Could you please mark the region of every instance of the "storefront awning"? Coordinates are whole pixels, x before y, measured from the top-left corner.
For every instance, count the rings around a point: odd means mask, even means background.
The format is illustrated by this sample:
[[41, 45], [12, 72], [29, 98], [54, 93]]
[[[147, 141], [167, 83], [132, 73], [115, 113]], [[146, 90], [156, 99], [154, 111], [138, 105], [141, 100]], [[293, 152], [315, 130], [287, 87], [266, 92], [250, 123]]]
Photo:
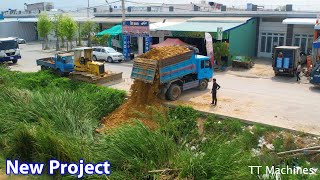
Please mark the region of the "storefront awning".
[[217, 28], [220, 27], [224, 28], [223, 29], [223, 31], [227, 31], [237, 27], [245, 23], [240, 22], [236, 23], [235, 22], [231, 23], [223, 22], [185, 22], [174, 25], [157, 28], [156, 30], [171, 31], [175, 31], [194, 32], [217, 32]]
[[315, 25], [316, 23], [316, 19], [314, 18], [286, 18], [288, 19], [284, 19], [282, 23], [283, 24], [299, 25]]
[[317, 30], [320, 30], [320, 24], [319, 24], [315, 26], [316, 31]]
[[118, 35], [122, 33], [122, 25], [118, 25], [114, 26], [111, 28], [105, 30], [101, 32], [97, 33], [97, 36], [107, 35], [114, 36]]

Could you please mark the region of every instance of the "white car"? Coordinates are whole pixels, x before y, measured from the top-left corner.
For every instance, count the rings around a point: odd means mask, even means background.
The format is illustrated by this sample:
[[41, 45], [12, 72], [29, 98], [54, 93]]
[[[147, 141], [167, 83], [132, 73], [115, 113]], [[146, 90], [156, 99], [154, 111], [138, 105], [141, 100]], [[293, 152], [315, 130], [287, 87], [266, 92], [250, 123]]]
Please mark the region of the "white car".
[[120, 62], [124, 60], [124, 57], [122, 53], [118, 52], [112, 48], [110, 47], [93, 47], [93, 60], [104, 60], [111, 63], [112, 62], [116, 62], [114, 61]]
[[18, 43], [19, 44], [26, 44], [26, 40], [25, 40], [21, 38], [15, 37], [8, 37], [11, 38], [15, 39]]

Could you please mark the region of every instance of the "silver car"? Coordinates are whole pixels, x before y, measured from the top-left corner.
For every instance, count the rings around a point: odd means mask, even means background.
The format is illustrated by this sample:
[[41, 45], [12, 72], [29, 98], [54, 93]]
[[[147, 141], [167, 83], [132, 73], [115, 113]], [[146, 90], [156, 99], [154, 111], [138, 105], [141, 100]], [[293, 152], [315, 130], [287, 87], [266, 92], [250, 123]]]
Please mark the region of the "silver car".
[[122, 62], [124, 59], [124, 57], [122, 53], [118, 52], [112, 48], [110, 47], [93, 47], [93, 60], [103, 60], [111, 63], [116, 61], [118, 62]]
[[23, 38], [13, 37], [9, 37], [15, 39], [18, 43], [19, 44], [26, 44], [26, 40], [22, 39]]

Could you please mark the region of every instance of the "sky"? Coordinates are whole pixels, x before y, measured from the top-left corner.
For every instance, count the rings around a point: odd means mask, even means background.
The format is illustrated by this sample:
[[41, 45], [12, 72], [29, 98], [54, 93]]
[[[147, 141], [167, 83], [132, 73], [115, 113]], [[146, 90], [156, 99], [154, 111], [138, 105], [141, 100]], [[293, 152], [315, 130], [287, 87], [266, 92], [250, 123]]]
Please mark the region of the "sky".
[[[270, 8], [274, 9], [281, 5], [289, 4], [293, 4], [294, 10], [305, 10], [318, 11], [320, 14], [320, 0], [209, 0], [216, 2], [224, 4], [229, 7], [233, 6], [238, 7], [245, 8], [247, 3], [251, 3], [261, 5]], [[0, 0], [0, 10], [15, 9], [24, 9], [24, 3], [31, 3], [47, 1], [48, 2], [54, 2], [55, 8], [62, 9], [75, 9], [85, 7], [87, 6], [88, 0]], [[150, 0], [126, 0], [128, 1], [132, 1], [140, 3], [145, 3], [147, 4], [156, 2], [161, 3], [169, 3], [174, 4], [181, 3], [200, 2], [200, 0], [156, 0], [158, 1]], [[107, 5], [105, 0], [90, 0], [90, 6], [94, 6]], [[107, 0], [110, 3], [120, 0]], [[116, 5], [120, 5], [120, 1], [112, 4]]]

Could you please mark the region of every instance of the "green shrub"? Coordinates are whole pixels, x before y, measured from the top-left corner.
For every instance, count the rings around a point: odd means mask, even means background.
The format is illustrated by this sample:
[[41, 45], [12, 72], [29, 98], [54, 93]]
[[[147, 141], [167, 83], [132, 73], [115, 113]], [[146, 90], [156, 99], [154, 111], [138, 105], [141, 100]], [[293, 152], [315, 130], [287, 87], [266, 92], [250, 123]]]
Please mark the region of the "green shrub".
[[176, 142], [187, 141], [189, 141], [196, 137], [197, 137], [198, 133], [197, 123], [197, 119], [199, 115], [198, 112], [191, 107], [183, 106], [178, 106], [178, 107], [170, 109], [168, 112], [167, 116], [168, 120], [166, 129], [167, 129], [168, 134], [174, 138]]
[[142, 178], [143, 175], [147, 175], [149, 170], [155, 170], [165, 168], [170, 168], [172, 163], [171, 161], [177, 151], [176, 145], [167, 137], [156, 131], [152, 131], [145, 126], [139, 122], [136, 122], [136, 125], [132, 126], [128, 125], [123, 126], [108, 134], [104, 136], [96, 143], [94, 148], [96, 161], [103, 159], [108, 159], [112, 165], [111, 167], [112, 171], [121, 171], [127, 174], [135, 175], [137, 179]]
[[213, 116], [209, 116], [206, 120], [204, 126], [205, 132], [211, 134], [224, 134], [230, 136], [234, 135], [239, 134], [243, 131], [244, 125], [238, 120], [233, 119], [217, 120], [217, 118]]
[[237, 141], [228, 141], [224, 138], [218, 137], [205, 143], [202, 148], [197, 151], [185, 151], [181, 153], [178, 161], [182, 170], [180, 175], [183, 179], [187, 177], [197, 179], [248, 179], [251, 177], [250, 172], [248, 169], [248, 166], [251, 162], [251, 156], [250, 152], [245, 151], [238, 145]]

